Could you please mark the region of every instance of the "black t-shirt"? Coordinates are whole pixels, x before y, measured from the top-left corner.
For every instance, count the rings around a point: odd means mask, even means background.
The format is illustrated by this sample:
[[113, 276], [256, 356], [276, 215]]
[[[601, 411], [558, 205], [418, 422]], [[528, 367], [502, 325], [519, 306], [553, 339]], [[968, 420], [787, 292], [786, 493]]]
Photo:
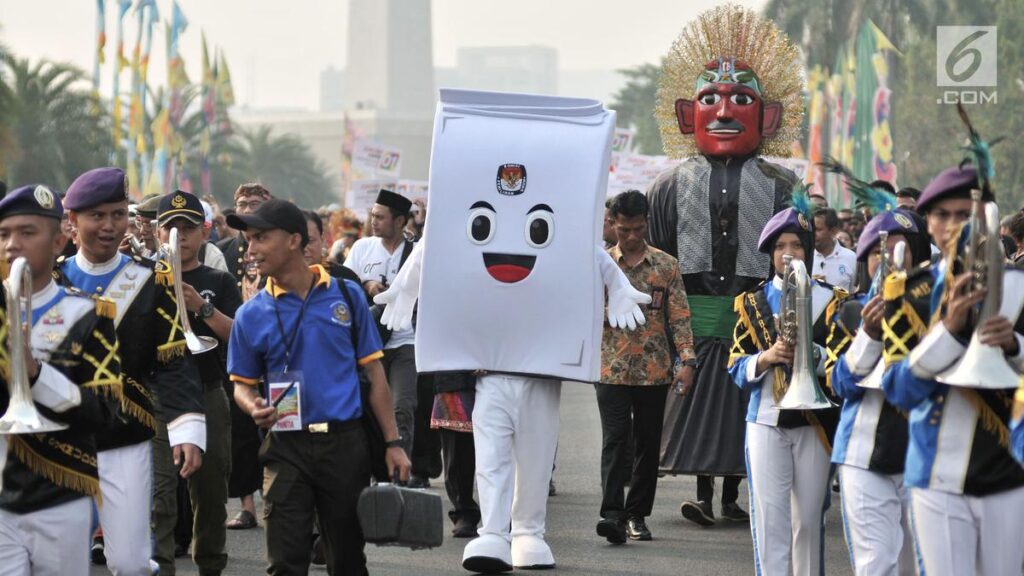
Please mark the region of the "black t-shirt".
[[[242, 304], [241, 295], [234, 279], [229, 273], [203, 265], [182, 273], [183, 281], [191, 286], [206, 300], [212, 303], [217, 310], [229, 317], [233, 318], [237, 310]], [[200, 372], [203, 382], [222, 381], [226, 379], [226, 370], [227, 342], [221, 339], [216, 350], [193, 356]], [[192, 329], [196, 334], [218, 338], [212, 329], [196, 314], [189, 312], [189, 318]]]

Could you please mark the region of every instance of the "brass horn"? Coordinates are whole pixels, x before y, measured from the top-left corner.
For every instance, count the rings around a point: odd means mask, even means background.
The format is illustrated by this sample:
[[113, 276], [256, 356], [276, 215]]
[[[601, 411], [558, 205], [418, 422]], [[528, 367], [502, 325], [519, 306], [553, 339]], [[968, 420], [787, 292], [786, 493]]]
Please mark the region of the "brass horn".
[[803, 261], [798, 259], [784, 259], [786, 266], [783, 276], [782, 303], [780, 310], [783, 338], [793, 338], [786, 341], [795, 346], [792, 374], [784, 396], [778, 403], [778, 408], [787, 409], [813, 410], [828, 408], [834, 406], [825, 395], [819, 384], [813, 357], [813, 352], [811, 282]]
[[218, 345], [218, 341], [212, 337], [196, 335], [191, 328], [187, 310], [184, 303], [184, 292], [182, 286], [182, 267], [180, 251], [180, 245], [177, 228], [171, 228], [169, 232], [169, 240], [168, 251], [175, 296], [177, 302], [181, 324], [188, 349], [194, 354], [201, 354], [215, 349]]
[[[860, 381], [857, 385], [862, 388], [871, 389], [880, 389], [886, 366], [884, 355], [878, 361], [872, 371]], [[907, 247], [905, 241], [900, 241], [895, 246], [893, 252], [892, 265], [892, 269], [897, 272], [902, 272], [905, 267], [905, 259]], [[887, 255], [887, 245], [883, 242], [881, 255]], [[880, 261], [880, 266], [887, 265]]]
[[8, 409], [0, 419], [0, 434], [30, 434], [51, 432], [67, 429], [67, 425], [49, 420], [39, 413], [32, 398], [31, 389], [25, 359], [25, 345], [31, 342], [32, 316], [32, 297], [33, 291], [31, 270], [25, 257], [18, 257], [11, 266], [9, 277], [5, 285], [7, 296], [8, 348], [10, 375], [8, 383], [9, 401]]
[[[973, 388], [990, 389], [1016, 388], [1020, 375], [1008, 362], [1001, 348], [983, 344], [979, 340], [978, 327], [991, 317], [998, 315], [1014, 320], [1018, 317], [1024, 304], [1024, 284], [1018, 274], [1004, 275], [1005, 258], [999, 233], [999, 210], [994, 202], [982, 203], [980, 190], [972, 190], [972, 198], [975, 203], [972, 218], [965, 261], [965, 270], [973, 274], [972, 290], [987, 288], [987, 293], [974, 323], [975, 328], [967, 349], [961, 358], [951, 369], [937, 377], [937, 381], [949, 385]], [[984, 224], [984, 233], [980, 228], [977, 224]]]

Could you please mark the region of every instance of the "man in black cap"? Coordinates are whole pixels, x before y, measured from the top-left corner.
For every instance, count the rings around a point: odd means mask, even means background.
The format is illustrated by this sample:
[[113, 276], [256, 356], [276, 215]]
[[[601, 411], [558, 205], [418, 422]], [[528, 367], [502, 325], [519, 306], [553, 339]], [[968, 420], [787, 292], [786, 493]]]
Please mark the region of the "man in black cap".
[[[397, 275], [413, 247], [412, 242], [406, 240], [403, 232], [409, 219], [412, 204], [410, 200], [392, 191], [381, 189], [370, 213], [372, 236], [359, 239], [354, 243], [344, 264], [358, 274], [367, 293], [371, 299], [386, 289]], [[383, 363], [394, 398], [397, 424], [401, 438], [401, 444], [407, 453], [412, 453], [417, 397], [417, 375], [415, 363], [415, 328], [393, 331], [384, 343], [384, 356]]]
[[[154, 223], [157, 217], [157, 212], [162, 196], [158, 194], [152, 194], [143, 198], [134, 208], [134, 217], [122, 243], [121, 251], [129, 256], [138, 255], [147, 258], [151, 258], [156, 254], [158, 245], [155, 233]], [[141, 250], [134, 249], [130, 240], [133, 236], [141, 246]]]
[[[226, 349], [235, 312], [243, 302], [233, 277], [226, 272], [201, 264], [198, 255], [204, 240], [204, 212], [199, 199], [190, 193], [177, 191], [159, 198], [157, 233], [161, 244], [168, 244], [172, 229], [177, 229], [182, 268], [183, 304], [195, 334], [216, 339], [221, 344], [215, 350], [193, 356], [203, 384], [203, 403], [206, 413], [207, 447], [202, 468], [187, 481], [194, 521], [186, 531], [194, 540], [193, 558], [202, 575], [219, 575], [227, 563], [225, 522], [231, 452], [230, 445], [230, 410], [226, 393]], [[161, 575], [175, 575], [175, 546], [174, 535], [178, 507], [176, 487], [178, 480], [167, 441], [166, 427], [158, 425], [157, 437], [154, 441], [154, 478], [156, 492], [171, 500], [154, 509], [154, 560], [159, 564]]]
[[[229, 481], [229, 496], [240, 498], [241, 510], [227, 524], [227, 529], [238, 530], [251, 529], [257, 526], [255, 503], [253, 495], [260, 487], [261, 473], [258, 456], [260, 438], [258, 430], [248, 415], [243, 413], [232, 402], [232, 466]], [[235, 280], [244, 302], [257, 293], [262, 286], [262, 281], [252, 260], [247, 257], [247, 242], [244, 234], [236, 233], [216, 243], [223, 254], [229, 271]], [[230, 211], [242, 215], [254, 213], [263, 203], [272, 198], [270, 191], [260, 183], [246, 183], [239, 185], [234, 193], [234, 209], [225, 209], [225, 218]]]
[[[272, 427], [262, 446], [267, 554], [270, 574], [304, 574], [308, 571], [314, 512], [318, 518], [329, 574], [366, 574], [363, 536], [356, 515], [356, 501], [370, 478], [370, 458], [367, 440], [360, 420], [365, 410], [372, 410], [385, 436], [387, 470], [396, 471], [402, 480], [408, 479], [410, 463], [400, 444], [390, 395], [382, 363], [381, 343], [362, 290], [353, 282], [335, 280], [319, 265], [307, 266], [303, 254], [308, 241], [307, 224], [302, 212], [289, 201], [271, 199], [252, 214], [229, 216], [227, 224], [247, 234], [248, 250], [261, 276], [267, 278], [266, 287], [237, 310], [229, 344], [228, 371], [235, 384], [234, 400], [259, 426]], [[363, 367], [371, 383], [368, 406], [362, 403], [356, 366]], [[265, 382], [264, 396], [256, 387]]]
[[[112, 303], [91, 299], [74, 290], [58, 286], [50, 275], [55, 260], [67, 240], [59, 227], [63, 211], [56, 195], [45, 185], [31, 185], [16, 189], [0, 201], [0, 243], [5, 263], [13, 263], [18, 257], [26, 259], [32, 281], [31, 306], [34, 320], [25, 343], [26, 386], [31, 382], [31, 395], [44, 417], [68, 427], [62, 430], [33, 434], [6, 434], [0, 437], [0, 557], [0, 566], [5, 573], [32, 574], [88, 575], [89, 569], [86, 561], [91, 523], [91, 498], [100, 494], [96, 457], [95, 435], [114, 419], [121, 385]], [[0, 386], [0, 413], [7, 411], [9, 399], [7, 382]], [[4, 291], [0, 288], [0, 323], [9, 324], [5, 313]]]
[[127, 177], [119, 168], [97, 168], [80, 175], [71, 185], [63, 201], [80, 244], [76, 256], [58, 261], [60, 280], [90, 295], [112, 299], [117, 313], [114, 320], [121, 349], [123, 395], [118, 419], [108, 432], [97, 436], [98, 458], [103, 505], [99, 507], [99, 519], [104, 530], [106, 563], [113, 574], [150, 574], [150, 507], [162, 503], [161, 494], [153, 494], [151, 441], [158, 421], [166, 425], [175, 464], [184, 478], [199, 470], [206, 445], [206, 428], [199, 375], [190, 357], [177, 319], [178, 306], [173, 295], [171, 270], [165, 262], [155, 262], [138, 256], [132, 257], [117, 252], [128, 226]]

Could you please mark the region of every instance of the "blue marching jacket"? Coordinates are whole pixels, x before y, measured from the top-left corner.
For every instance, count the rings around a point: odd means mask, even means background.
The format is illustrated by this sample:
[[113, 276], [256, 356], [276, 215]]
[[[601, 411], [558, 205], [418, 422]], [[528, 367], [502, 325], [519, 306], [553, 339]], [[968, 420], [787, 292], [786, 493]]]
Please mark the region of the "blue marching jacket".
[[[777, 367], [768, 369], [760, 374], [756, 374], [756, 363], [760, 353], [770, 347], [775, 340], [774, 315], [779, 312], [781, 297], [781, 279], [774, 277], [771, 283], [766, 282], [755, 291], [742, 294], [737, 298], [735, 307], [739, 317], [734, 334], [734, 342], [730, 354], [728, 372], [737, 386], [750, 392], [746, 421], [773, 426], [788, 428], [821, 423], [830, 438], [836, 422], [833, 409], [811, 411], [781, 410], [776, 405], [773, 389], [777, 377], [788, 378], [789, 369]], [[812, 312], [815, 347], [819, 350], [821, 359], [817, 367], [817, 372], [824, 385], [825, 361], [824, 345], [827, 335], [826, 309], [846, 292], [812, 280]]]
[[[842, 350], [830, 350], [830, 357], [836, 358], [829, 380], [833, 393], [842, 398], [843, 402], [832, 453], [832, 462], [861, 468], [884, 474], [898, 474], [903, 472], [908, 438], [908, 426], [905, 414], [888, 402], [882, 390], [860, 387], [861, 381], [873, 371], [878, 363], [887, 361], [883, 356], [883, 341], [873, 339], [862, 330], [857, 330], [856, 334]], [[875, 294], [867, 294], [845, 304], [860, 310]]]
[[[907, 486], [975, 496], [984, 496], [1024, 486], [1024, 470], [1011, 455], [1008, 423], [1014, 390], [972, 389], [941, 384], [934, 379], [953, 366], [966, 350], [966, 339], [961, 335], [951, 334], [941, 322], [935, 322], [920, 342], [906, 357], [892, 365], [883, 376], [882, 387], [888, 400], [896, 406], [909, 412], [910, 437], [907, 452], [904, 481]], [[945, 262], [929, 266], [921, 281], [912, 288], [918, 297], [929, 297], [931, 317], [940, 317], [946, 270]], [[1017, 340], [1023, 353], [1024, 348], [1019, 319], [1015, 319], [1018, 326]], [[1019, 365], [1022, 360], [1020, 352], [1017, 357], [1007, 359]]]

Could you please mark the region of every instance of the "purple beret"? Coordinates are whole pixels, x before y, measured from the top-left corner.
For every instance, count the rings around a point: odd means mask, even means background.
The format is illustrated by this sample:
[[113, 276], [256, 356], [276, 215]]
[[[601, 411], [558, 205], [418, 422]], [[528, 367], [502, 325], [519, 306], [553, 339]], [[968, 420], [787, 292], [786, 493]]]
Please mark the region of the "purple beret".
[[890, 234], [899, 234], [903, 235], [916, 234], [919, 230], [912, 216], [902, 209], [882, 212], [871, 219], [863, 230], [858, 240], [856, 256], [858, 261], [864, 261], [874, 247], [880, 240], [880, 233], [884, 231]]
[[115, 167], [105, 167], [90, 170], [82, 174], [71, 183], [63, 200], [64, 210], [79, 211], [102, 204], [128, 201], [128, 180], [124, 171]]
[[767, 223], [760, 236], [758, 243], [758, 250], [763, 253], [772, 254], [774, 241], [782, 233], [789, 232], [800, 234], [806, 234], [812, 231], [811, 223], [801, 214], [793, 208], [787, 208], [775, 214]]
[[[916, 209], [922, 213], [926, 212], [932, 203], [949, 198], [957, 197], [962, 198], [969, 198], [970, 190], [980, 188], [975, 167], [967, 163], [966, 165], [948, 168], [939, 173], [925, 188], [917, 202]], [[991, 194], [983, 194], [983, 201], [993, 201]]]
[[8, 216], [21, 215], [35, 215], [54, 218], [60, 221], [63, 215], [63, 210], [59, 196], [49, 187], [39, 184], [34, 184], [20, 187], [7, 194], [0, 202], [0, 221]]

